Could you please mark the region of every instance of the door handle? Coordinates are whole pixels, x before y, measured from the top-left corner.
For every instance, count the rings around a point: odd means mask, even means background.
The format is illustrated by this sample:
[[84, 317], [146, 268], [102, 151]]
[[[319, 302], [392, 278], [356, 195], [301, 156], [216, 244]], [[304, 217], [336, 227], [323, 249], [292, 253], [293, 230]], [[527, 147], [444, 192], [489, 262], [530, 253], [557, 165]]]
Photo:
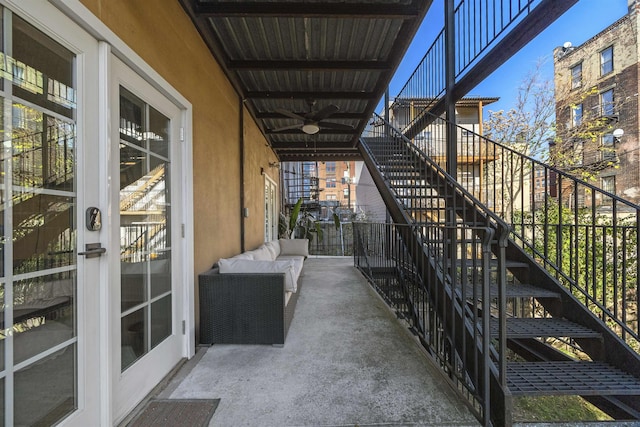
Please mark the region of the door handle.
[[89, 243], [85, 244], [85, 251], [83, 252], [79, 252], [78, 255], [82, 255], [86, 257], [87, 258], [92, 258], [99, 257], [104, 253], [106, 253], [106, 248], [102, 248], [100, 243]]

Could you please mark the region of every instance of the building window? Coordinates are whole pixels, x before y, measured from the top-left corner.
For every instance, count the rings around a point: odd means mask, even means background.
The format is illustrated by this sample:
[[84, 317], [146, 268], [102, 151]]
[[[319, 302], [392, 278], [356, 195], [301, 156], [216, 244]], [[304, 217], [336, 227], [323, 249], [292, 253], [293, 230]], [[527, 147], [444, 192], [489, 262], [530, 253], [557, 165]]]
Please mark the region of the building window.
[[326, 181], [326, 188], [336, 188], [336, 178], [327, 178]]
[[600, 96], [601, 113], [605, 116], [610, 116], [615, 114], [614, 107], [614, 93], [613, 89], [610, 89], [601, 93]]
[[600, 52], [600, 58], [601, 76], [607, 75], [613, 71], [613, 46], [611, 46]]
[[581, 87], [582, 79], [582, 63], [580, 63], [571, 68], [571, 89], [575, 89]]
[[576, 106], [571, 108], [571, 119], [572, 127], [576, 127], [581, 125], [582, 124], [583, 114], [583, 104], [581, 103], [576, 105]]
[[327, 194], [326, 196], [326, 200], [330, 201], [334, 201], [338, 199], [337, 198], [336, 194]]
[[601, 139], [601, 153], [603, 161], [616, 161], [616, 154], [614, 144], [615, 140], [613, 134], [604, 134]]
[[326, 173], [335, 173], [336, 169], [336, 163], [334, 162], [326, 162], [325, 167], [326, 165]]
[[615, 176], [608, 176], [606, 177], [602, 177], [601, 186], [602, 190], [610, 193], [615, 194]]
[[584, 162], [584, 142], [579, 140], [577, 140], [573, 142], [573, 164], [576, 165], [582, 165]]

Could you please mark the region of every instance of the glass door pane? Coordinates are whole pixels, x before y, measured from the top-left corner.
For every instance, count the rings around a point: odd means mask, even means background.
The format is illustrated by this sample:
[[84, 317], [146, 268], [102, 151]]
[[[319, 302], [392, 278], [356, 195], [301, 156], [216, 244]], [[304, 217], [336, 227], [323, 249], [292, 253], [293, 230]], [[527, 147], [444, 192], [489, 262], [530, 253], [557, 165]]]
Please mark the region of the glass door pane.
[[171, 250], [170, 231], [169, 139], [170, 119], [121, 86], [120, 91], [120, 199], [121, 307], [121, 369], [124, 370], [172, 334]]
[[9, 11], [0, 8], [4, 33], [11, 35], [3, 40], [0, 54], [1, 100], [2, 104], [0, 127], [3, 135], [2, 158], [0, 164], [0, 225], [2, 235], [0, 241], [0, 297], [2, 304], [0, 347], [0, 390], [3, 417], [6, 425], [54, 425], [77, 408], [77, 299], [76, 158], [75, 56], [43, 33]]

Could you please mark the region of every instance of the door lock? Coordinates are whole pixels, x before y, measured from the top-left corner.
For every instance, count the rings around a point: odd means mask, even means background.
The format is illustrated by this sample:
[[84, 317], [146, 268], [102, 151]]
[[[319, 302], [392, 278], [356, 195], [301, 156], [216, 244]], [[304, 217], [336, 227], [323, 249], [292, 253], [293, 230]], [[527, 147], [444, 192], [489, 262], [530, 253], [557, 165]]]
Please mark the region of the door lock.
[[97, 242], [99, 243], [89, 243], [85, 244], [85, 251], [83, 252], [79, 252], [78, 255], [82, 255], [86, 257], [87, 258], [92, 258], [99, 257], [104, 253], [106, 253], [106, 248], [101, 247], [101, 243]]

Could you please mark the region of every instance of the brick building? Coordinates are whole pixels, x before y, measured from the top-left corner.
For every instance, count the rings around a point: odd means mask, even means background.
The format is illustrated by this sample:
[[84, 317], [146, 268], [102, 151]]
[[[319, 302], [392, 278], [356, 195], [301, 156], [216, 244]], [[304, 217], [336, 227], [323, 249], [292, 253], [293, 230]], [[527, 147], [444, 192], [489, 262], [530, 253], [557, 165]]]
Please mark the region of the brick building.
[[[639, 56], [638, 47], [640, 4], [635, 0], [629, 0], [629, 13], [579, 46], [573, 46], [568, 42], [554, 51], [554, 75], [556, 94], [557, 141], [551, 148], [552, 159], [557, 166], [581, 178], [585, 178], [605, 190], [636, 203], [640, 203], [640, 158], [638, 108], [638, 94], [639, 90], [638, 69]], [[563, 198], [570, 189], [562, 189]]]
[[282, 167], [284, 179], [284, 206], [293, 206], [299, 198], [303, 198], [306, 209], [314, 213], [317, 218], [323, 219], [330, 218], [332, 213], [337, 207], [347, 218], [349, 213], [356, 211], [355, 185], [356, 181], [356, 161], [324, 161], [320, 162], [283, 162]]

